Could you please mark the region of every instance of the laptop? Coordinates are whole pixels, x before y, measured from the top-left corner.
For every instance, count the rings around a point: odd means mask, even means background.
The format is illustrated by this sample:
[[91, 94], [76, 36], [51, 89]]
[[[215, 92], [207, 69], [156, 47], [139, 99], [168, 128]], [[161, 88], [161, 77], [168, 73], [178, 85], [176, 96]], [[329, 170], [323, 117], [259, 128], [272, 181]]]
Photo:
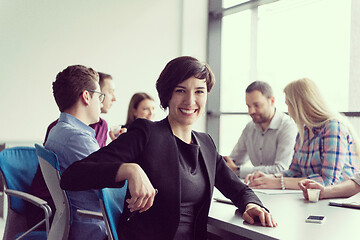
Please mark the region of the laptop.
[[351, 197], [344, 199], [336, 199], [330, 200], [329, 205], [332, 206], [344, 207], [349, 208], [360, 209], [360, 193], [357, 194]]

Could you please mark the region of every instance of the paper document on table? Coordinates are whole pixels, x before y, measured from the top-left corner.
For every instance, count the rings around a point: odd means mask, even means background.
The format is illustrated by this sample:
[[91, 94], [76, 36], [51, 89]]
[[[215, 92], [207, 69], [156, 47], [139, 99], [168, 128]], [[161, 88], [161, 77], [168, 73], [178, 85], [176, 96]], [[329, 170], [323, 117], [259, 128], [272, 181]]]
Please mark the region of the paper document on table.
[[344, 207], [360, 209], [360, 194], [357, 194], [353, 196], [345, 199], [334, 199], [329, 202], [329, 205], [334, 206]]
[[271, 195], [280, 194], [298, 194], [303, 192], [300, 190], [288, 190], [272, 189], [251, 189], [256, 193], [262, 193]]

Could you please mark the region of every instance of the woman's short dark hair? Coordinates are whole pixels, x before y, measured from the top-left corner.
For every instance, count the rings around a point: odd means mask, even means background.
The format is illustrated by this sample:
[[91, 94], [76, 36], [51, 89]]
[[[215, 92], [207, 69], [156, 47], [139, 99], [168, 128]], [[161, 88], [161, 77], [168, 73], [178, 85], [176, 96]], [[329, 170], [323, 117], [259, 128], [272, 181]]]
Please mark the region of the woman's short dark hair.
[[53, 94], [56, 102], [59, 108], [60, 112], [63, 112], [71, 107], [78, 101], [79, 97], [84, 90], [95, 90], [96, 88], [95, 82], [99, 83], [99, 77], [98, 73], [91, 68], [86, 67], [81, 65], [72, 65], [74, 66], [69, 66], [65, 69], [57, 74], [55, 82], [52, 83], [53, 90]]
[[205, 79], [207, 87], [207, 91], [210, 92], [215, 82], [215, 78], [212, 71], [208, 65], [201, 62], [195, 58], [188, 56], [184, 56], [173, 59], [169, 62], [165, 67], [161, 73], [156, 83], [156, 88], [158, 92], [161, 108], [166, 109], [172, 96], [174, 90], [177, 85], [190, 78], [190, 77], [194, 77], [200, 79]]

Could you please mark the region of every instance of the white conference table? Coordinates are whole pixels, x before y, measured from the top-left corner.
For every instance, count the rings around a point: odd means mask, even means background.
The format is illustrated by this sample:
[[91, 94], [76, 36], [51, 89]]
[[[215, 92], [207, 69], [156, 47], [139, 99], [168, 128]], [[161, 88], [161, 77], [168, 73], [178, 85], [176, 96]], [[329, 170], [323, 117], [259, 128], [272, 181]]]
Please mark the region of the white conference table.
[[[254, 239], [258, 240], [267, 239], [288, 239], [295, 240], [299, 239], [304, 240], [313, 239], [317, 240], [324, 239], [328, 240], [335, 239], [347, 240], [348, 239], [360, 239], [360, 210], [340, 207], [328, 206], [329, 200], [321, 200], [316, 203], [311, 203], [304, 199], [301, 193], [287, 193], [285, 189], [283, 194], [270, 194], [255, 192], [263, 203], [270, 211], [275, 219], [278, 223], [278, 227], [272, 228], [264, 227], [257, 225], [256, 226], [245, 223], [241, 216], [236, 211], [235, 205], [218, 202], [213, 200], [211, 204], [208, 221], [208, 231], [217, 236], [221, 236], [221, 239], [244, 239]], [[326, 220], [323, 224], [311, 223], [306, 223], [305, 220], [309, 215], [322, 215], [326, 216]], [[216, 188], [213, 197], [225, 198]]]

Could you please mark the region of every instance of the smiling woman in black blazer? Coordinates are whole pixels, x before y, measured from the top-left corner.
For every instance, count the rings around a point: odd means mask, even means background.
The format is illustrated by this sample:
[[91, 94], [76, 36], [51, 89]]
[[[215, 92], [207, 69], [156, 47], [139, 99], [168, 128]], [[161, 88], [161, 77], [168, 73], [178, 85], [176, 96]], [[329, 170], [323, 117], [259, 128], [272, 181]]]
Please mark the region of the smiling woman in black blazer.
[[[162, 107], [169, 110], [167, 118], [157, 122], [153, 122], [143, 119], [138, 119], [128, 128], [128, 132], [119, 136], [115, 141], [84, 159], [73, 164], [62, 174], [61, 187], [67, 190], [75, 190], [98, 189], [106, 187], [119, 187], [128, 179], [128, 189], [125, 206], [118, 229], [120, 239], [124, 240], [147, 239], [206, 239], [207, 232], [206, 228], [209, 209], [213, 191], [215, 186], [238, 207], [243, 214], [243, 219], [252, 224], [257, 216], [260, 220], [263, 226], [275, 227], [277, 224], [251, 189], [241, 182], [237, 177], [227, 166], [223, 158], [219, 155], [211, 138], [208, 134], [196, 132], [192, 130], [193, 125], [205, 110], [208, 95], [215, 81], [213, 74], [208, 65], [200, 63], [197, 59], [190, 57], [179, 57], [170, 61], [160, 75], [156, 85]], [[135, 211], [140, 211], [135, 215], [131, 215]]]

